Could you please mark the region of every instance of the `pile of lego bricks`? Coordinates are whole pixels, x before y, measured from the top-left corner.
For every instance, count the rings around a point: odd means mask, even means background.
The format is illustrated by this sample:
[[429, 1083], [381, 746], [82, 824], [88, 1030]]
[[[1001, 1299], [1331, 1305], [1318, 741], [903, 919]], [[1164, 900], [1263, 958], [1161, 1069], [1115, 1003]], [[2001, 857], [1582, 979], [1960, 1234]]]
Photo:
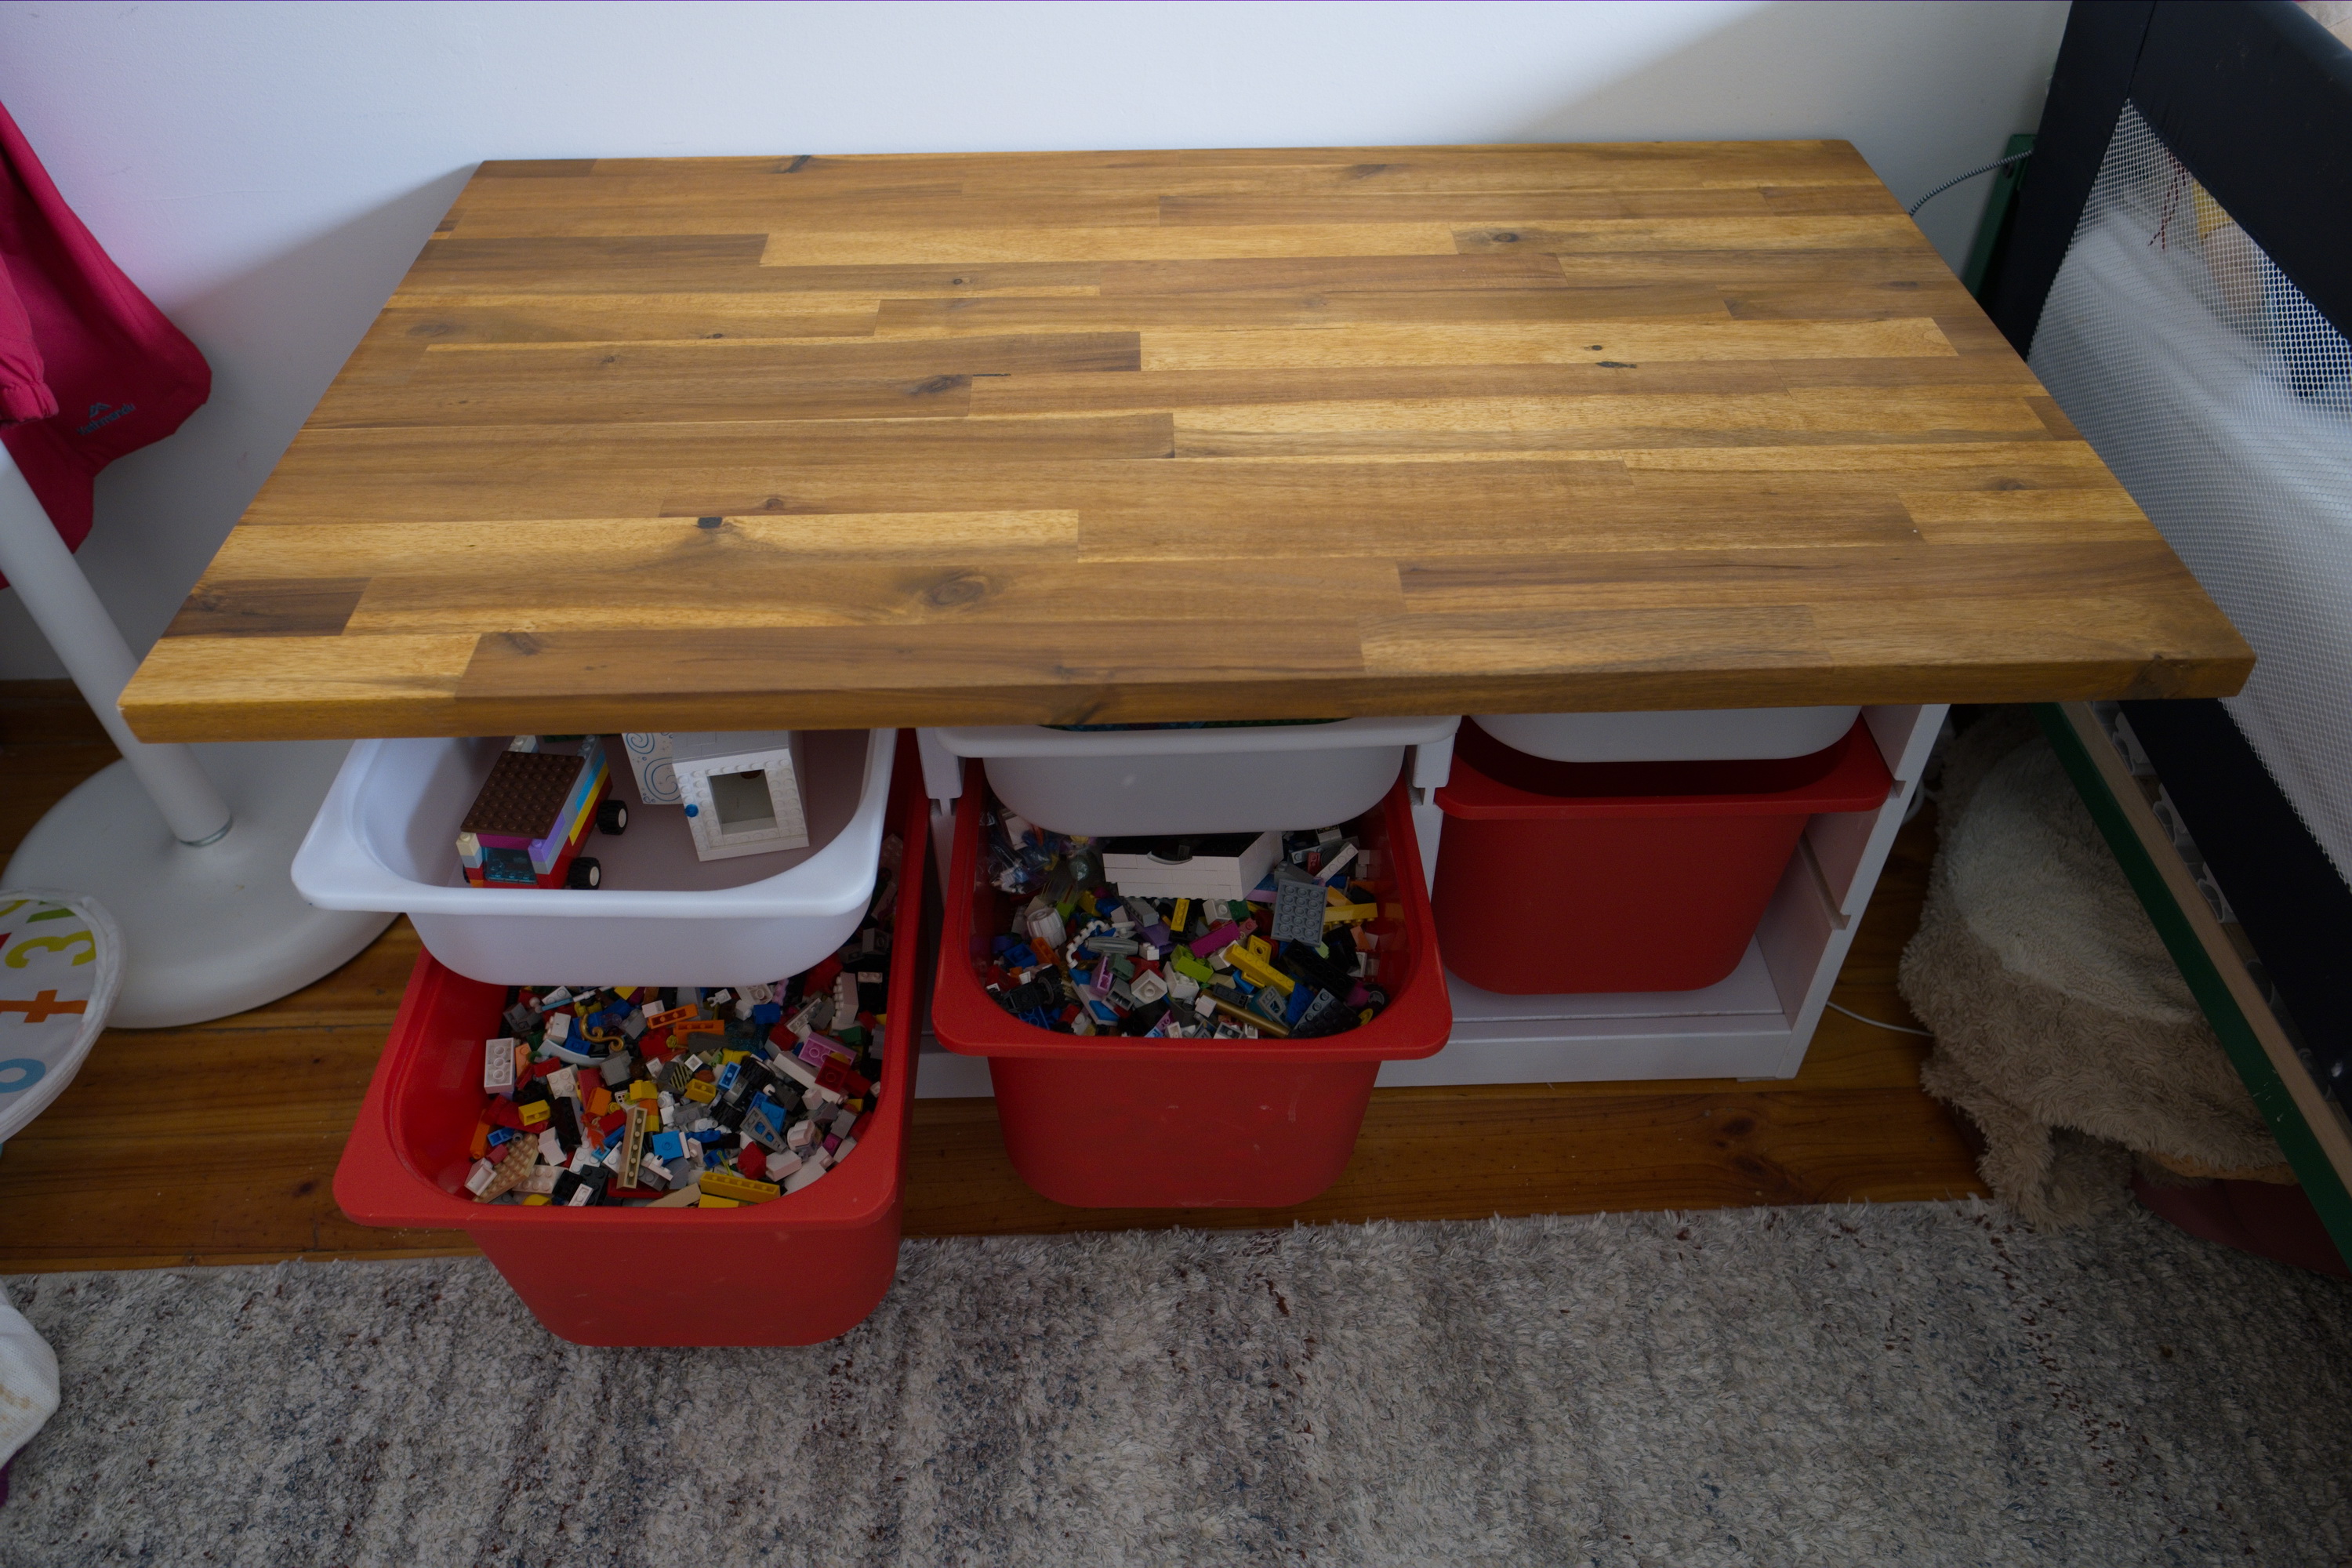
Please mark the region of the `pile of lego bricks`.
[[894, 834], [883, 843], [882, 874], [860, 930], [840, 951], [802, 974], [770, 984], [712, 988], [516, 988], [503, 1015], [509, 1035], [484, 1043], [485, 1105], [472, 1142], [476, 1162], [465, 1185], [478, 1201], [532, 1205], [731, 1207], [767, 1202], [809, 1186], [851, 1154], [879, 1099], [887, 1026], [887, 992], [901, 842]]
[[1160, 872], [1135, 841], [1091, 839], [1046, 832], [993, 804], [982, 825], [989, 837], [991, 880], [1000, 892], [1025, 900], [980, 966], [982, 983], [1009, 1014], [1036, 1026], [1061, 1033], [1163, 1038], [1307, 1038], [1336, 1035], [1369, 1023], [1389, 1002], [1378, 984], [1380, 938], [1365, 927], [1378, 913], [1376, 855], [1339, 828], [1205, 842], [1200, 862], [1228, 877], [1239, 869], [1243, 897], [1152, 896]]

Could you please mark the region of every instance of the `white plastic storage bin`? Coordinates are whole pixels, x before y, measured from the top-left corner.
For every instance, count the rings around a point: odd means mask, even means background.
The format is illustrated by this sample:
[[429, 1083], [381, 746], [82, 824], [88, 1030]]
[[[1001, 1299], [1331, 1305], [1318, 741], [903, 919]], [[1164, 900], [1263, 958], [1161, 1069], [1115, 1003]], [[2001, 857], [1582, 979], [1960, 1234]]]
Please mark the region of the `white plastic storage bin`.
[[1517, 751], [1552, 761], [1591, 763], [1781, 759], [1807, 755], [1834, 744], [1850, 731], [1860, 710], [1856, 706], [1685, 710], [1475, 715], [1475, 722], [1495, 739]]
[[1319, 724], [1121, 731], [1066, 731], [1042, 726], [963, 727], [919, 731], [926, 752], [983, 759], [988, 782], [1006, 806], [1040, 826], [1062, 833], [1095, 836], [1248, 833], [1320, 826], [1349, 821], [1377, 805], [1398, 777], [1406, 747], [1450, 745], [1460, 719], [1449, 718], [1357, 718]]
[[582, 850], [603, 863], [604, 886], [594, 889], [477, 888], [463, 883], [454, 844], [458, 826], [506, 739], [377, 739], [354, 745], [292, 864], [293, 882], [317, 907], [405, 912], [434, 957], [468, 978], [495, 984], [709, 984], [769, 981], [812, 966], [853, 935], [874, 891], [897, 731], [806, 732], [808, 848], [702, 862], [680, 808], [642, 805], [629, 769], [614, 769], [613, 790], [633, 808], [624, 835], [591, 834]]

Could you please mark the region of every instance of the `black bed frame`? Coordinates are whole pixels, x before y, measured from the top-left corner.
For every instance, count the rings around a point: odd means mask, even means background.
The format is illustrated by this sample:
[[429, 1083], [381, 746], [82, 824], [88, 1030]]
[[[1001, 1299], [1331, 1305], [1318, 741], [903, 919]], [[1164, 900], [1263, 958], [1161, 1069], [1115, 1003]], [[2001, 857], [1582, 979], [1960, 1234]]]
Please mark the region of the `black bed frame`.
[[[2074, 0], [2009, 241], [1987, 280], [1985, 308], [2021, 354], [2025, 354], [2126, 102], [2133, 104], [2161, 140], [2337, 331], [2352, 338], [2352, 53], [2287, 0]], [[2126, 702], [2129, 720], [2308, 1045], [2323, 1085], [2352, 1085], [2352, 893], [2224, 709], [2213, 700]]]

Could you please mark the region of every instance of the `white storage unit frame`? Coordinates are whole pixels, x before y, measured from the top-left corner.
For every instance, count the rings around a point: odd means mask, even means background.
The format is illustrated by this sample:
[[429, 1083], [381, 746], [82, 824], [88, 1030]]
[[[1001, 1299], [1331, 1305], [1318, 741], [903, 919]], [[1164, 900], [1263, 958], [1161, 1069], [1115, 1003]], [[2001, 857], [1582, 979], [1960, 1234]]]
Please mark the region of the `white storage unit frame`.
[[[1808, 826], [1740, 965], [1718, 984], [1696, 992], [1507, 997], [1481, 991], [1450, 976], [1455, 1028], [1446, 1048], [1425, 1059], [1383, 1062], [1376, 1083], [1384, 1086], [1694, 1079], [1788, 1079], [1798, 1072], [1948, 711], [1946, 704], [1867, 706], [1862, 714], [1895, 782], [1886, 801], [1874, 811], [1816, 815]], [[1451, 742], [1418, 749], [1411, 761], [1415, 824], [1427, 875], [1433, 876], [1444, 821], [1432, 797], [1450, 769]], [[942, 1053], [926, 1036], [918, 1093], [936, 1097], [987, 1096], [992, 1092], [984, 1060]], [[937, 787], [954, 775], [931, 773], [929, 753], [924, 757], [938, 832], [952, 833], [952, 799]]]
[[1381, 1086], [1714, 1078], [1786, 1079], [1797, 1073], [1947, 713], [1945, 704], [1865, 707], [1863, 716], [1895, 781], [1887, 800], [1874, 811], [1816, 815], [1810, 823], [1738, 970], [1718, 984], [1696, 992], [1520, 997], [1499, 996], [1451, 979], [1455, 1029], [1444, 1050], [1417, 1061], [1384, 1063], [1377, 1081]]

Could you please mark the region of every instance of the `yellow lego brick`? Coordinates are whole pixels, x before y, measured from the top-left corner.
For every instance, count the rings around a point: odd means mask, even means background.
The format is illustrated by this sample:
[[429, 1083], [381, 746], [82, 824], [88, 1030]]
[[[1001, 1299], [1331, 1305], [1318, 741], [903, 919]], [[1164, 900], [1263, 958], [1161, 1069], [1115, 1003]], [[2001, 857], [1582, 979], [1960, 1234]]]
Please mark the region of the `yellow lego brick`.
[[781, 1195], [781, 1187], [774, 1184], [750, 1179], [732, 1172], [709, 1169], [700, 1177], [700, 1187], [706, 1198], [713, 1194], [749, 1204], [757, 1204], [771, 1201]]
[[548, 1123], [552, 1116], [548, 1104], [543, 1101], [531, 1101], [522, 1104], [519, 1109], [520, 1117], [526, 1126], [536, 1129]]
[[522, 1206], [547, 1206], [551, 1201], [550, 1194], [530, 1194], [524, 1195], [521, 1200]]
[[718, 1092], [716, 1085], [709, 1080], [698, 1079], [689, 1082], [685, 1090], [686, 1098], [700, 1103], [709, 1103], [715, 1101]]
[[740, 1203], [731, 1199], [719, 1197], [708, 1194], [702, 1194], [698, 1197], [695, 1206], [701, 1208], [721, 1209], [743, 1206]]
[[1377, 918], [1380, 906], [1370, 903], [1343, 903], [1327, 907], [1323, 916], [1326, 928], [1335, 925], [1365, 921]]
[[1296, 981], [1271, 966], [1265, 956], [1254, 949], [1254, 945], [1260, 945], [1254, 937], [1249, 944], [1236, 942], [1225, 948], [1223, 956], [1255, 985], [1274, 987], [1286, 996], [1295, 989]]
[[656, 1102], [659, 1091], [656, 1084], [649, 1079], [638, 1079], [631, 1082], [627, 1087], [627, 1097], [633, 1103], [648, 1104]]

